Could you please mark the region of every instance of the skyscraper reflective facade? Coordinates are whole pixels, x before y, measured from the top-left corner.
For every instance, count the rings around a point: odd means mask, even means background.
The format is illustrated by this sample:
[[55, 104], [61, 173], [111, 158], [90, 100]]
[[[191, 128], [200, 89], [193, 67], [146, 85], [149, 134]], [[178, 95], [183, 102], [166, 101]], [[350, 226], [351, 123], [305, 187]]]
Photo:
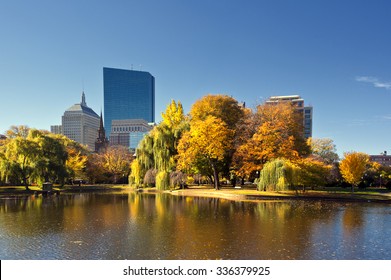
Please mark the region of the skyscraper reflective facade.
[[107, 134], [110, 134], [112, 130], [111, 128], [113, 120], [138, 119], [142, 119], [148, 122], [153, 123], [155, 120], [155, 82], [154, 78], [150, 73], [141, 71], [128, 70], [109, 68], [103, 68], [104, 82], [104, 122]]

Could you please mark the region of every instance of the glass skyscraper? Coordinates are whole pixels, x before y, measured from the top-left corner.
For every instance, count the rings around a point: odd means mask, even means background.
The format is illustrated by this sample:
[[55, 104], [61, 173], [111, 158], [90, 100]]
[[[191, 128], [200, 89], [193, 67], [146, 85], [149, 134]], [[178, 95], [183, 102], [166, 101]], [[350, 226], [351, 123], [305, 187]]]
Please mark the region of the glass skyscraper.
[[104, 84], [104, 120], [106, 132], [110, 135], [111, 131], [112, 121], [117, 120], [142, 119], [148, 122], [153, 123], [155, 120], [155, 83], [154, 78], [150, 73], [142, 71], [127, 70], [110, 68], [103, 68]]

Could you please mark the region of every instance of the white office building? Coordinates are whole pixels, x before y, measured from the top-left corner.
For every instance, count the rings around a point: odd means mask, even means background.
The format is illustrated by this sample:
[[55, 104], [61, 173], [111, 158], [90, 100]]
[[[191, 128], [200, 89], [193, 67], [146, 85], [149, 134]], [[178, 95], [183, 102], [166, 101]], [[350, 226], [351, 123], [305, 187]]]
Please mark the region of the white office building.
[[128, 147], [133, 150], [136, 149], [139, 143], [143, 138], [152, 128], [154, 124], [141, 119], [127, 119], [123, 120], [112, 120], [111, 128], [110, 141], [110, 145], [120, 145]]
[[98, 136], [98, 132], [100, 124], [100, 118], [91, 108], [87, 106], [84, 91], [82, 94], [82, 99], [81, 103], [74, 104], [74, 105], [65, 111], [62, 117], [62, 134], [75, 141], [86, 146], [89, 150], [93, 151], [95, 148], [95, 142]]
[[289, 102], [291, 103], [297, 108], [298, 112], [302, 113], [303, 115], [304, 137], [307, 138], [312, 137], [312, 127], [313, 111], [313, 107], [311, 106], [304, 106], [304, 100], [298, 95], [291, 95], [287, 96], [273, 96], [269, 98], [266, 102], [266, 103], [270, 104], [274, 104], [284, 102]]

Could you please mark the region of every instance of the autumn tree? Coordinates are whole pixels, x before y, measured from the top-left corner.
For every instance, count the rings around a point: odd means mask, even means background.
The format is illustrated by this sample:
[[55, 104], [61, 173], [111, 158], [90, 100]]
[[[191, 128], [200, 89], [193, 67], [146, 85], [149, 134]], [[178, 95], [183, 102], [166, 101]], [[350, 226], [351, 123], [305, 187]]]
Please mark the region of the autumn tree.
[[257, 170], [257, 167], [253, 168], [250, 168], [251, 171], [248, 170], [248, 162], [244, 162], [243, 158], [247, 156], [248, 150], [240, 147], [244, 146], [255, 133], [260, 124], [260, 118], [257, 118], [253, 112], [250, 108], [243, 108], [243, 116], [238, 122], [236, 127], [236, 131], [234, 139], [234, 152], [232, 160], [232, 168], [233, 172], [231, 173], [233, 176], [232, 181], [235, 185], [236, 177], [242, 178], [242, 185], [244, 182], [245, 178], [249, 176], [253, 170]]
[[73, 180], [76, 178], [82, 178], [86, 177], [86, 170], [88, 159], [88, 154], [86, 150], [80, 145], [78, 145], [75, 141], [73, 144], [69, 143], [66, 147], [68, 157], [66, 161], [66, 167], [69, 175], [68, 176]]
[[240, 164], [235, 166], [236, 170], [239, 174], [244, 174], [248, 176], [256, 171], [261, 170], [264, 164], [271, 160], [278, 158], [284, 158], [290, 160], [294, 160], [309, 154], [309, 148], [304, 137], [304, 133], [302, 117], [291, 103], [266, 104], [257, 107], [257, 112], [253, 115], [258, 121], [259, 125], [255, 130], [254, 134], [250, 137], [241, 145], [237, 149], [234, 158], [234, 162], [239, 162]]
[[19, 125], [17, 126], [13, 125], [7, 130], [5, 134], [9, 139], [13, 139], [17, 137], [26, 138], [27, 138], [29, 133], [30, 129], [28, 126], [24, 125]]
[[224, 160], [226, 153], [226, 151], [232, 148], [232, 138], [234, 131], [228, 128], [228, 125], [222, 120], [211, 115], [202, 120], [192, 120], [190, 128], [190, 131], [186, 132], [179, 142], [178, 149], [179, 152], [178, 157], [178, 165], [181, 170], [186, 170], [190, 167], [197, 167], [200, 163], [207, 162], [213, 172], [214, 184], [216, 189], [219, 189], [219, 177], [218, 175], [219, 171], [218, 167], [220, 162]]
[[103, 164], [103, 159], [102, 154], [95, 153], [91, 153], [87, 155], [87, 161], [85, 167], [85, 175], [90, 182], [93, 183], [101, 183], [110, 181], [109, 179], [109, 175], [106, 170]]
[[369, 163], [369, 157], [367, 154], [359, 152], [348, 152], [344, 153], [344, 157], [339, 166], [343, 179], [348, 183], [352, 185], [352, 192], [354, 192], [354, 187], [358, 185], [362, 180], [365, 172], [367, 168], [367, 164]]
[[[232, 159], [235, 149], [235, 141], [236, 137], [241, 132], [237, 129], [240, 122], [244, 117], [245, 113], [243, 109], [235, 99], [229, 96], [221, 94], [213, 95], [209, 94], [196, 101], [193, 105], [190, 111], [190, 127], [195, 123], [204, 121], [211, 116], [219, 119], [226, 128], [230, 130], [229, 139], [226, 140], [228, 144], [225, 148], [223, 158], [216, 163], [218, 171], [223, 173], [224, 175], [229, 176], [232, 163]], [[214, 171], [206, 157], [197, 158], [196, 170], [202, 174], [207, 175], [214, 179]]]
[[131, 162], [133, 158], [131, 153], [127, 147], [121, 146], [110, 146], [105, 152], [101, 154], [102, 159], [102, 163], [105, 170], [113, 176], [113, 182], [116, 183], [118, 182], [119, 178], [127, 177], [129, 174]]
[[200, 120], [204, 120], [210, 116], [213, 116], [220, 119], [224, 122], [229, 129], [235, 129], [238, 121], [242, 119], [244, 113], [242, 109], [239, 105], [237, 100], [232, 97], [225, 95], [221, 94], [211, 95], [213, 94], [208, 94], [195, 102], [191, 108], [190, 113], [191, 119], [195, 121]]

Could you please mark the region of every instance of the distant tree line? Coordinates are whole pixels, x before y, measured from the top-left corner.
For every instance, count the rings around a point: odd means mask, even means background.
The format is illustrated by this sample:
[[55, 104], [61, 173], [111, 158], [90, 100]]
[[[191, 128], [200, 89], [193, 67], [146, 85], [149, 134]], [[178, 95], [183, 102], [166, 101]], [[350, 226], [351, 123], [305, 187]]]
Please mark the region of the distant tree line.
[[107, 183], [126, 182], [130, 171], [130, 164], [133, 158], [129, 150], [124, 147], [110, 147], [101, 154], [91, 153], [87, 148], [63, 135], [55, 134], [43, 130], [31, 129], [26, 126], [12, 126], [6, 133], [7, 138], [0, 141], [0, 175], [1, 183], [15, 185], [23, 185], [28, 189], [29, 185], [35, 184], [40, 185], [44, 182], [50, 182], [57, 183], [62, 186], [67, 183], [73, 184], [76, 181], [88, 181], [92, 183]]

